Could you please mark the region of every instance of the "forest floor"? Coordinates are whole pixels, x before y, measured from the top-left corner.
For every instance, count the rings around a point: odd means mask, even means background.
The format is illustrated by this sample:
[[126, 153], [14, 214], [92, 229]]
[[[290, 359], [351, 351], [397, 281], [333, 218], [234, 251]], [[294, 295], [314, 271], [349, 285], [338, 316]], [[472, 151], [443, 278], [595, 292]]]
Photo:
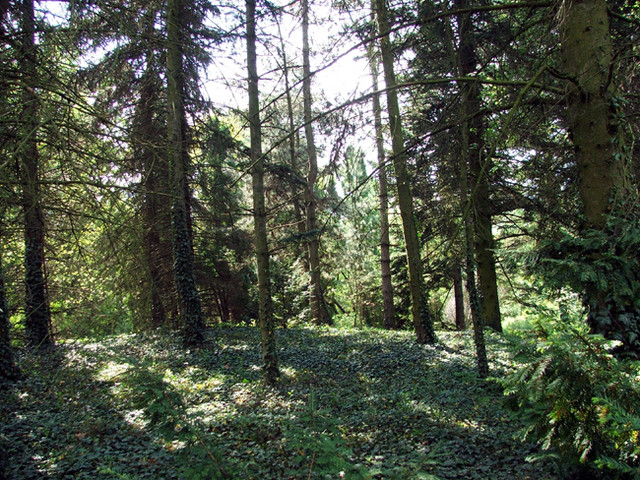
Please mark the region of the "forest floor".
[[[457, 479], [526, 480], [556, 479], [551, 464], [528, 463], [525, 459], [538, 449], [513, 438], [522, 425], [504, 405], [504, 395], [497, 381], [477, 379], [471, 334], [441, 332], [439, 346], [416, 345], [410, 332], [359, 331], [301, 328], [281, 330], [277, 335], [282, 374], [278, 388], [265, 388], [261, 384], [259, 331], [249, 327], [212, 328], [206, 348], [185, 352], [178, 339], [164, 335], [125, 335], [94, 341], [70, 341], [60, 344], [55, 352], [44, 357], [24, 356], [19, 360], [26, 378], [0, 393], [0, 455], [9, 479], [173, 479], [220, 478], [273, 480], [296, 479]], [[499, 335], [487, 336], [493, 377], [500, 378], [516, 367], [512, 346]]]

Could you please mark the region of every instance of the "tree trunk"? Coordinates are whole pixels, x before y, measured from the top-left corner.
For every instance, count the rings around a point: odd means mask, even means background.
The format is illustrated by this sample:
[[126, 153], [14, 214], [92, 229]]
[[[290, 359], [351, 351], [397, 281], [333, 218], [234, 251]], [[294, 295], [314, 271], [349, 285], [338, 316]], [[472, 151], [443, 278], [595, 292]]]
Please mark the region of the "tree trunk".
[[262, 154], [258, 80], [257, 65], [255, 19], [255, 0], [246, 0], [246, 9], [248, 85], [252, 175], [254, 222], [254, 238], [257, 261], [259, 299], [259, 322], [261, 334], [264, 382], [268, 385], [272, 385], [277, 382], [279, 375], [275, 336], [275, 326], [270, 288], [269, 257], [267, 234], [267, 217], [265, 205], [264, 184], [264, 158]]
[[[588, 236], [593, 229], [609, 235], [611, 243], [615, 242], [617, 232], [607, 224], [610, 214], [624, 222], [635, 217], [633, 210], [637, 208], [637, 204], [626, 205], [625, 202], [637, 202], [637, 196], [630, 193], [632, 189], [627, 155], [623, 146], [624, 139], [618, 128], [617, 107], [614, 101], [615, 83], [612, 77], [613, 69], [612, 40], [608, 20], [607, 3], [603, 0], [585, 0], [565, 3], [561, 19], [561, 44], [565, 72], [570, 80], [567, 89], [568, 120], [579, 177], [579, 189], [584, 215], [583, 235]], [[606, 337], [623, 341], [620, 350], [640, 357], [640, 344], [636, 335], [640, 329], [640, 317], [630, 301], [617, 301], [611, 286], [605, 282], [587, 282], [584, 293], [584, 301], [590, 310], [587, 319], [592, 332], [602, 334]], [[602, 260], [602, 252], [585, 251], [585, 258], [595, 261]]]
[[[290, 166], [297, 174], [298, 170], [297, 151], [296, 145], [300, 144], [299, 130], [295, 125], [293, 102], [291, 91], [290, 73], [286, 47], [279, 22], [277, 22], [283, 66], [283, 75], [285, 84], [288, 124], [288, 141]], [[303, 238], [306, 231], [306, 220], [299, 196], [295, 195], [293, 199], [294, 218], [297, 226], [298, 235]], [[296, 257], [301, 259], [304, 272], [310, 276], [309, 257], [309, 250], [307, 246], [300, 243], [296, 243]], [[307, 306], [306, 297], [302, 303]], [[286, 316], [283, 320], [284, 325], [286, 325]]]
[[308, 241], [310, 280], [310, 306], [312, 319], [318, 324], [333, 324], [325, 303], [322, 289], [319, 250], [319, 232], [317, 226], [315, 185], [318, 173], [317, 160], [317, 154], [314, 140], [312, 124], [310, 55], [308, 31], [309, 23], [308, 0], [302, 0], [303, 69], [303, 103], [305, 127], [305, 132], [308, 161], [307, 190], [306, 201], [306, 226], [307, 234], [311, 236]]
[[383, 324], [386, 329], [393, 329], [397, 328], [394, 305], [394, 298], [390, 263], [390, 245], [388, 199], [387, 172], [386, 157], [384, 149], [383, 127], [382, 126], [380, 97], [378, 93], [378, 61], [375, 55], [375, 40], [371, 39], [368, 48], [368, 55], [371, 72], [373, 89], [372, 102], [378, 162], [379, 197], [380, 225], [380, 243], [381, 255], [380, 259], [381, 271], [381, 279], [383, 302]]
[[194, 277], [192, 239], [190, 225], [190, 215], [188, 198], [188, 168], [189, 160], [185, 136], [186, 120], [184, 105], [184, 88], [185, 76], [183, 66], [183, 46], [184, 36], [181, 22], [184, 10], [181, 0], [168, 0], [167, 9], [167, 53], [166, 66], [168, 106], [169, 156], [171, 175], [172, 215], [175, 281], [178, 289], [183, 320], [184, 342], [186, 346], [198, 346], [204, 342], [204, 322], [200, 300]]
[[375, 10], [380, 38], [380, 47], [386, 87], [387, 104], [392, 142], [393, 165], [396, 177], [398, 196], [398, 204], [402, 220], [408, 266], [411, 297], [411, 312], [418, 343], [432, 343], [436, 341], [432, 317], [429, 307], [424, 284], [422, 263], [420, 253], [420, 248], [413, 210], [413, 199], [410, 184], [411, 180], [407, 167], [407, 157], [404, 144], [404, 137], [396, 89], [396, 82], [393, 61], [393, 57], [389, 37], [390, 30], [385, 0], [375, 0]]
[[[468, 174], [467, 170], [469, 153], [469, 130], [466, 119], [462, 121], [460, 128], [461, 133], [460, 178], [460, 205], [464, 226], [463, 246], [465, 255], [466, 288], [468, 293], [474, 333], [474, 341], [476, 349], [477, 366], [480, 377], [484, 378], [488, 376], [489, 370], [484, 333], [484, 325], [479, 295], [476, 284], [476, 270], [473, 239], [473, 224], [471, 216], [472, 206], [468, 195], [469, 187]], [[463, 98], [462, 118], [466, 118], [464, 107], [466, 103]]]
[[[10, 316], [8, 308], [2, 263], [1, 250], [0, 253], [0, 384], [4, 381], [10, 381], [17, 380], [20, 376], [20, 372], [15, 363], [10, 338]], [[0, 469], [0, 474], [2, 473]]]
[[[484, 158], [484, 143], [485, 127], [483, 117], [477, 114], [481, 109], [481, 99], [480, 86], [477, 82], [463, 83], [464, 114], [467, 119], [465, 126], [468, 130], [468, 162], [470, 174], [470, 186], [474, 236], [474, 245], [481, 305], [484, 324], [498, 331], [502, 331], [494, 253], [495, 245], [492, 228], [489, 176], [492, 166], [491, 158]], [[458, 52], [460, 75], [464, 77], [474, 74], [477, 66], [476, 47], [476, 39], [469, 13], [457, 15], [460, 41]], [[457, 0], [456, 8], [468, 8], [468, 0]]]
[[155, 117], [154, 112], [161, 84], [153, 67], [153, 55], [149, 54], [147, 58], [147, 69], [141, 80], [140, 100], [136, 108], [136, 117], [133, 134], [133, 153], [136, 164], [140, 166], [143, 178], [142, 207], [143, 238], [146, 263], [149, 276], [149, 286], [151, 322], [152, 329], [169, 325], [168, 312], [172, 311], [174, 287], [170, 279], [171, 267], [171, 249], [165, 232], [171, 231], [171, 213], [166, 201], [170, 194], [169, 190], [168, 169], [166, 160], [162, 158], [161, 148], [157, 147], [157, 141], [161, 133], [161, 125]]
[[23, 85], [23, 110], [21, 122], [22, 132], [20, 154], [23, 188], [25, 259], [25, 326], [28, 346], [38, 349], [46, 349], [54, 345], [51, 329], [51, 316], [44, 267], [45, 263], [44, 248], [44, 219], [41, 204], [39, 181], [39, 156], [37, 140], [37, 134], [39, 127], [39, 100], [36, 93], [37, 83], [37, 52], [35, 41], [34, 0], [22, 0], [22, 27], [23, 31], [21, 48], [20, 63]]
[[579, 189], [587, 228], [604, 229], [614, 199], [622, 197], [626, 184], [624, 161], [615, 156], [614, 140], [616, 131], [615, 112], [611, 103], [614, 86], [611, 81], [612, 46], [606, 0], [584, 0], [563, 3], [565, 10], [561, 22], [562, 27], [561, 40], [565, 70], [572, 82], [568, 91], [568, 112], [570, 128], [579, 175]]
[[456, 264], [453, 270], [453, 282], [455, 306], [455, 323], [457, 331], [462, 331], [466, 329], [465, 309], [461, 269], [460, 265]]

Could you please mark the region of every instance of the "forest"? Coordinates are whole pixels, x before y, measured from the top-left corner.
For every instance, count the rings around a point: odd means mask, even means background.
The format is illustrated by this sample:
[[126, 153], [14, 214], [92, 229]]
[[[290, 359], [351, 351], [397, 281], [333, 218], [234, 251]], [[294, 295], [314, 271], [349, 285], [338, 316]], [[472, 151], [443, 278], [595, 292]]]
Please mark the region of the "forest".
[[0, 0], [0, 479], [412, 479], [569, 480], [640, 479], [640, 144], [640, 4], [635, 0], [252, 0]]

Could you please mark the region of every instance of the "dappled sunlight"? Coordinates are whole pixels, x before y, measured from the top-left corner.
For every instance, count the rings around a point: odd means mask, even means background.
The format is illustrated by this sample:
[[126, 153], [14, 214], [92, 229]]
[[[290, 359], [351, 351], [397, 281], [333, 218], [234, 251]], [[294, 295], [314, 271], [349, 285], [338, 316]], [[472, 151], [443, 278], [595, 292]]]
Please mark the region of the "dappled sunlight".
[[130, 364], [123, 364], [112, 361], [110, 361], [98, 371], [94, 377], [96, 380], [101, 381], [110, 382], [117, 381], [118, 377], [119, 377], [128, 371], [131, 366]]
[[[514, 427], [501, 405], [502, 392], [477, 377], [469, 334], [440, 333], [441, 345], [418, 345], [409, 332], [350, 331], [342, 334], [337, 329], [290, 329], [278, 332], [281, 378], [275, 389], [262, 386], [259, 330], [244, 327], [211, 329], [207, 348], [186, 351], [174, 337], [134, 335], [110, 337], [101, 342], [71, 343], [62, 346], [63, 368], [50, 374], [51, 391], [26, 384], [13, 401], [16, 409], [7, 432], [33, 430], [44, 441], [27, 461], [46, 470], [49, 477], [59, 478], [74, 465], [91, 465], [91, 471], [115, 472], [135, 479], [139, 469], [180, 472], [186, 459], [193, 465], [211, 465], [211, 454], [239, 478], [256, 479], [270, 478], [287, 479], [308, 478], [308, 471], [345, 473], [345, 478], [414, 478], [417, 474], [436, 475], [441, 479], [469, 478], [481, 480], [488, 477], [474, 473], [473, 460], [491, 458], [491, 448], [509, 455], [502, 465], [491, 465], [493, 479], [525, 480], [535, 470], [523, 463], [530, 450], [512, 439]], [[508, 361], [508, 353], [503, 345], [492, 354]], [[79, 467], [77, 479], [89, 471]], [[34, 420], [49, 427], [34, 427]], [[446, 453], [458, 452], [454, 461]]]

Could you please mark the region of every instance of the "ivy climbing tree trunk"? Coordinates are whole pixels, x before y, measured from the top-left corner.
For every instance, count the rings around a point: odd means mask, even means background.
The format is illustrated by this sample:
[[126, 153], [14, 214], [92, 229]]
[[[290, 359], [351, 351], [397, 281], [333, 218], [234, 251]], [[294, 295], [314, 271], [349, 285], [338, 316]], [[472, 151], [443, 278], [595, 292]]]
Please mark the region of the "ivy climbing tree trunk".
[[171, 211], [166, 199], [170, 198], [168, 166], [162, 147], [158, 145], [158, 139], [162, 137], [162, 130], [167, 127], [156, 115], [158, 98], [162, 98], [161, 92], [162, 84], [155, 66], [153, 52], [149, 52], [146, 57], [147, 68], [141, 80], [140, 99], [136, 108], [132, 142], [134, 159], [140, 166], [143, 177], [142, 207], [141, 211], [144, 231], [143, 236], [145, 255], [149, 278], [151, 326], [157, 328], [170, 325], [170, 320], [175, 320], [175, 288], [171, 276], [171, 246], [168, 234], [171, 230]]
[[279, 376], [275, 337], [275, 324], [273, 314], [270, 283], [269, 262], [269, 254], [267, 236], [267, 219], [264, 190], [264, 158], [262, 153], [260, 116], [257, 65], [256, 40], [255, 0], [246, 0], [246, 20], [249, 114], [251, 154], [254, 225], [254, 241], [257, 260], [259, 300], [259, 322], [261, 334], [264, 382], [269, 385], [275, 384]]
[[306, 199], [306, 228], [308, 237], [308, 242], [310, 277], [310, 307], [312, 319], [318, 324], [332, 324], [323, 294], [319, 252], [319, 234], [316, 215], [317, 205], [315, 190], [318, 172], [317, 155], [313, 132], [312, 118], [311, 78], [309, 36], [309, 9], [308, 0], [301, 0], [302, 16], [303, 60], [303, 103], [306, 145], [308, 160], [307, 190]]
[[189, 156], [185, 137], [186, 129], [186, 117], [184, 104], [185, 94], [185, 75], [183, 65], [183, 49], [184, 33], [182, 24], [185, 8], [182, 0], [167, 0], [167, 44], [166, 73], [167, 81], [169, 157], [171, 180], [173, 239], [174, 257], [174, 274], [179, 296], [183, 320], [184, 344], [190, 346], [198, 346], [204, 342], [204, 322], [200, 300], [194, 277], [192, 236], [190, 217], [188, 178]]
[[45, 264], [44, 245], [45, 233], [44, 218], [42, 209], [39, 173], [40, 166], [37, 135], [39, 128], [39, 100], [37, 94], [37, 48], [35, 42], [35, 21], [33, 0], [23, 0], [21, 5], [22, 37], [20, 56], [20, 66], [23, 91], [22, 98], [23, 108], [21, 121], [20, 156], [23, 192], [25, 260], [25, 327], [28, 345], [33, 348], [44, 349], [53, 346], [50, 309], [44, 268]]
[[[468, 138], [467, 149], [473, 224], [474, 246], [477, 269], [479, 293], [484, 324], [498, 331], [502, 331], [497, 282], [495, 254], [495, 242], [492, 231], [492, 224], [489, 173], [492, 167], [492, 158], [485, 156], [485, 128], [483, 116], [478, 115], [482, 107], [480, 85], [476, 82], [467, 82], [462, 85], [465, 117], [464, 127], [467, 131]], [[470, 12], [457, 15], [459, 33], [458, 62], [460, 75], [466, 77], [475, 74], [477, 65], [476, 44], [476, 35], [473, 28]], [[456, 8], [463, 9], [470, 7], [468, 0], [456, 0]]]
[[398, 204], [402, 221], [409, 275], [411, 298], [411, 312], [418, 343], [435, 343], [436, 339], [424, 283], [422, 262], [420, 252], [420, 247], [413, 210], [413, 200], [410, 184], [411, 180], [407, 166], [407, 157], [404, 144], [404, 136], [396, 88], [396, 81], [393, 60], [393, 56], [389, 36], [390, 28], [385, 0], [374, 0], [374, 6], [380, 38], [380, 49], [386, 88], [387, 105], [392, 143], [392, 156], [397, 186]]
[[373, 93], [372, 98], [372, 104], [374, 119], [374, 126], [376, 138], [376, 147], [378, 162], [379, 199], [380, 223], [380, 251], [381, 281], [383, 301], [383, 323], [386, 329], [397, 329], [397, 324], [395, 316], [394, 298], [391, 271], [390, 250], [389, 219], [387, 173], [387, 161], [385, 152], [380, 100], [378, 79], [379, 73], [378, 60], [376, 56], [375, 39], [371, 39], [368, 45], [368, 58], [371, 72]]

